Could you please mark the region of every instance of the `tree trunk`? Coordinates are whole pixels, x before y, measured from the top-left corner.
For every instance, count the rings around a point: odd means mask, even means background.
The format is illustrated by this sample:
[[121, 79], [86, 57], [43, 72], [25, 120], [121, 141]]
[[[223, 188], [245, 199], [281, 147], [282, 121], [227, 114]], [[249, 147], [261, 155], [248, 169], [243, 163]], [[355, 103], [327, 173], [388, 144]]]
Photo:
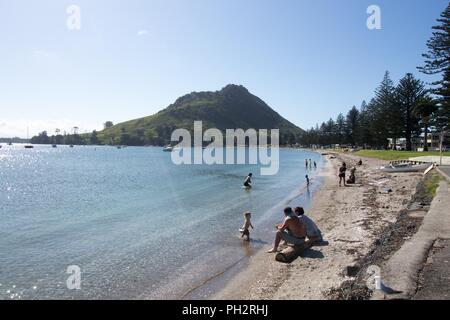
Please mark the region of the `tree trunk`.
[[411, 113], [409, 108], [407, 108], [406, 117], [406, 128], [405, 132], [406, 144], [406, 151], [410, 151], [412, 150], [411, 133], [411, 117], [410, 113]]
[[424, 121], [424, 151], [427, 152], [428, 152], [428, 120]]

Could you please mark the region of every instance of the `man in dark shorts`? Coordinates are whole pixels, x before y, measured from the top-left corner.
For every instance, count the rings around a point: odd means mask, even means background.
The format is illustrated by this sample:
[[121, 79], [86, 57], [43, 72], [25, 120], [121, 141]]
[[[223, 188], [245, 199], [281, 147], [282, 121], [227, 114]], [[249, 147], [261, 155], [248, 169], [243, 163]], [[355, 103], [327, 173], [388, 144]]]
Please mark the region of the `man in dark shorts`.
[[305, 226], [301, 223], [299, 218], [293, 213], [292, 208], [288, 207], [284, 209], [285, 218], [282, 224], [276, 225], [277, 231], [274, 242], [274, 245], [272, 249], [267, 252], [272, 253], [278, 252], [278, 247], [281, 240], [285, 240], [289, 244], [297, 245], [301, 245], [305, 243], [306, 231]]

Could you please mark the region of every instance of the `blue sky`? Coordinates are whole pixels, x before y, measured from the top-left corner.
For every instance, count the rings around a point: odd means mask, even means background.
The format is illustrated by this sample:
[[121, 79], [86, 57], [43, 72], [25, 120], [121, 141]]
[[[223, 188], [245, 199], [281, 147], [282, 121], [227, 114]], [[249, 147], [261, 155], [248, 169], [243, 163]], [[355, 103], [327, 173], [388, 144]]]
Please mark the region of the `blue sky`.
[[[217, 90], [230, 83], [241, 84], [265, 101], [280, 114], [302, 128], [308, 128], [349, 109], [353, 105], [359, 106], [363, 99], [369, 99], [388, 69], [396, 81], [409, 71], [426, 81], [432, 80], [416, 71], [416, 67], [422, 64], [426, 41], [431, 35], [431, 27], [449, 2], [442, 0], [348, 0], [344, 1], [328, 0], [156, 0], [107, 0], [42, 0], [38, 1], [0, 0], [0, 136], [26, 136], [26, 128], [30, 127], [30, 135], [45, 129], [51, 132], [56, 128], [69, 131], [72, 126], [79, 126], [82, 132], [100, 128], [106, 120], [118, 122], [152, 114], [167, 106], [180, 96], [193, 91]], [[366, 27], [367, 7], [373, 3], [381, 8], [382, 30], [370, 30]], [[67, 7], [73, 4], [81, 8], [81, 30], [70, 30], [66, 27]]]

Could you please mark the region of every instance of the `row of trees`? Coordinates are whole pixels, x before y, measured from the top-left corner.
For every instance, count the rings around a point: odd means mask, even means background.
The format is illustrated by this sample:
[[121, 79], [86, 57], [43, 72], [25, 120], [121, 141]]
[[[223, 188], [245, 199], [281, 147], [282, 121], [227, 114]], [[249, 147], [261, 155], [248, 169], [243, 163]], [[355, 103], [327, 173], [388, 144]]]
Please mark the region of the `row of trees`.
[[[68, 145], [75, 145], [100, 144], [97, 131], [93, 130], [91, 134], [84, 134], [80, 135], [78, 132], [79, 128], [75, 126], [72, 129], [73, 134], [69, 134], [65, 132], [62, 135], [60, 129], [55, 129], [55, 134], [50, 136], [49, 136], [47, 131], [41, 131], [38, 135], [31, 138], [30, 142], [34, 144], [45, 144]], [[104, 130], [113, 126], [113, 122], [109, 121], [104, 122]]]
[[68, 145], [77, 145], [96, 144], [100, 143], [97, 137], [97, 133], [95, 130], [89, 135], [85, 134], [81, 135], [77, 133], [71, 134], [63, 133], [65, 134], [56, 134], [49, 137], [47, 131], [40, 132], [37, 136], [32, 137], [30, 141], [33, 144], [45, 144]]
[[425, 84], [410, 73], [406, 74], [395, 86], [388, 71], [368, 104], [364, 100], [359, 108], [353, 106], [345, 116], [341, 113], [335, 120], [331, 119], [307, 131], [303, 137], [303, 143], [309, 145], [324, 145], [341, 144], [374, 148], [388, 148], [388, 138], [392, 139], [395, 146], [397, 138], [406, 138], [406, 150], [412, 150], [412, 141], [424, 132], [425, 136], [431, 127], [437, 130], [443, 130], [439, 123], [439, 113], [444, 107], [430, 95], [430, 90], [426, 89]]
[[[354, 105], [346, 115], [339, 114], [335, 120], [331, 119], [307, 131], [301, 139], [302, 144], [311, 145], [321, 145], [344, 144], [355, 146], [378, 148], [388, 148], [388, 138], [393, 140], [394, 147], [398, 138], [406, 138], [406, 150], [411, 150], [413, 140], [423, 135], [425, 140], [430, 129], [439, 132], [444, 132], [450, 130], [450, 3], [437, 21], [441, 24], [434, 27], [433, 37], [427, 42], [429, 51], [423, 55], [425, 59], [424, 66], [417, 68], [426, 75], [441, 75], [441, 80], [432, 83], [428, 89], [424, 82], [416, 78], [410, 73], [406, 74], [396, 86], [387, 71], [380, 85], [374, 92], [374, 96], [369, 103], [363, 102], [358, 110]], [[427, 142], [423, 147], [427, 151]]]

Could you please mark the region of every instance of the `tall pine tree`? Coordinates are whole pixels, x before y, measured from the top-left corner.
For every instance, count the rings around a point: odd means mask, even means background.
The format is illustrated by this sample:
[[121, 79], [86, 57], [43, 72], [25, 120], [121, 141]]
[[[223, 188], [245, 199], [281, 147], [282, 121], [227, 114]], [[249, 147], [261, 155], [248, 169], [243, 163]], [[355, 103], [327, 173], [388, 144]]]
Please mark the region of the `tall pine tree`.
[[425, 98], [427, 94], [424, 83], [418, 79], [415, 79], [411, 73], [408, 73], [400, 80], [396, 90], [397, 101], [400, 107], [402, 116], [402, 120], [404, 124], [404, 129], [406, 141], [406, 150], [411, 152], [412, 146], [412, 137], [413, 133], [418, 131], [418, 127], [419, 119], [414, 115], [413, 111], [421, 100]]
[[358, 136], [357, 140], [358, 144], [359, 144], [365, 148], [368, 146], [366, 145], [372, 145], [372, 137], [370, 127], [370, 120], [369, 109], [368, 104], [364, 100], [360, 106], [360, 110], [358, 120]]
[[435, 126], [441, 130], [450, 130], [450, 4], [448, 4], [447, 8], [441, 13], [440, 18], [436, 21], [440, 24], [432, 27], [434, 31], [431, 38], [427, 41], [428, 52], [422, 55], [425, 59], [425, 65], [419, 68], [420, 71], [429, 75], [441, 75], [441, 79], [432, 83], [433, 87], [433, 93], [439, 97], [439, 109], [435, 114]]
[[388, 138], [392, 138], [395, 146], [397, 138], [401, 136], [403, 131], [400, 108], [397, 102], [395, 88], [394, 84], [390, 77], [390, 73], [386, 70], [383, 80], [375, 92], [375, 96], [371, 104], [372, 114], [371, 128], [376, 142], [379, 147], [387, 148], [388, 144]]
[[357, 144], [359, 129], [359, 124], [358, 122], [360, 114], [358, 110], [354, 105], [351, 110], [347, 113], [346, 120], [346, 133], [347, 139], [352, 146], [354, 146]]
[[345, 134], [345, 130], [346, 126], [344, 115], [341, 113], [337, 116], [336, 121], [336, 142], [339, 144], [346, 144], [347, 142]]

